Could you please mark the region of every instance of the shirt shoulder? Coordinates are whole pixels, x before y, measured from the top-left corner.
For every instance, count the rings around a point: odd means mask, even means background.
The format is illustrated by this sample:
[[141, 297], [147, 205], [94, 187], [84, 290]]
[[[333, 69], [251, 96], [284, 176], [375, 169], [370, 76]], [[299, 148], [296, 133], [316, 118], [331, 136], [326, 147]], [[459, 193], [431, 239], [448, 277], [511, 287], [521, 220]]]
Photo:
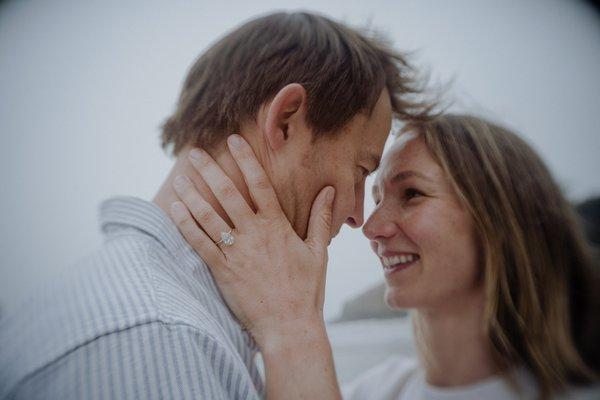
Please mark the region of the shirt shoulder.
[[392, 356], [380, 364], [368, 370], [348, 384], [342, 387], [342, 396], [345, 400], [374, 399], [372, 400], [396, 399], [403, 388], [417, 369], [418, 363], [416, 359], [410, 358], [403, 356]]
[[[188, 330], [207, 337], [224, 337], [222, 328], [207, 309], [207, 305], [198, 299], [199, 288], [194, 292], [190, 269], [174, 260], [156, 240], [133, 229], [124, 229], [117, 235], [112, 236], [99, 249], [64, 271], [52, 281], [42, 286], [23, 303], [8, 312], [0, 322], [0, 358], [4, 361], [0, 371], [0, 394], [27, 376], [41, 370], [79, 348], [104, 337], [119, 337], [120, 333], [142, 326], [157, 324], [166, 328], [170, 326], [188, 326]], [[231, 345], [224, 340], [222, 346]]]

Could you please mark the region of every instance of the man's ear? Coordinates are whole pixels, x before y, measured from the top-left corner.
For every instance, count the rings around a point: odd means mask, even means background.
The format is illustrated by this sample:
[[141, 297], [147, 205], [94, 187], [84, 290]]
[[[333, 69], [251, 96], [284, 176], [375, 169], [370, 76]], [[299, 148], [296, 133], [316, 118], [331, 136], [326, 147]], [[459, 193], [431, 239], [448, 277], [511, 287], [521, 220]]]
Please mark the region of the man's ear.
[[287, 85], [276, 94], [266, 111], [264, 131], [266, 141], [273, 150], [277, 150], [282, 147], [288, 137], [288, 133], [291, 123], [305, 123], [306, 95], [306, 91], [303, 86], [297, 83], [293, 83]]

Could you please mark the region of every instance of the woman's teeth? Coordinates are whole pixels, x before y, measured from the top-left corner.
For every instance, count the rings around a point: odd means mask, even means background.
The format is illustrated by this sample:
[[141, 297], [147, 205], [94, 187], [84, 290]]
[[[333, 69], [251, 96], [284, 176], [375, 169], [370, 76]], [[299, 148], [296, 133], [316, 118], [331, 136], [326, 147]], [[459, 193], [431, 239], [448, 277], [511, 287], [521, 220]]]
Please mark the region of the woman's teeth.
[[418, 255], [411, 254], [408, 254], [404, 255], [395, 256], [387, 257], [382, 257], [382, 261], [385, 268], [389, 268], [395, 265], [402, 264], [407, 264], [412, 262], [418, 259]]

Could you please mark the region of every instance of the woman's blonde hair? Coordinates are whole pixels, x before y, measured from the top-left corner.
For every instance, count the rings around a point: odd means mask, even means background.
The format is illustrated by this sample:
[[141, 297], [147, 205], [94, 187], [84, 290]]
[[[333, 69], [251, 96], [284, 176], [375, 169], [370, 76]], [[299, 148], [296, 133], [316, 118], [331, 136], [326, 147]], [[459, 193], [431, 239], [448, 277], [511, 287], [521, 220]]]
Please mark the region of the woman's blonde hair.
[[543, 399], [571, 384], [585, 384], [597, 381], [599, 367], [598, 344], [599, 292], [598, 275], [589, 248], [577, 223], [572, 208], [563, 196], [544, 163], [532, 148], [515, 134], [504, 128], [479, 118], [463, 115], [443, 115], [430, 121], [407, 124], [403, 130], [420, 134], [433, 156], [448, 176], [461, 201], [474, 220], [482, 252], [482, 280], [485, 293], [485, 327], [493, 357], [499, 369], [508, 373], [513, 366], [524, 365], [536, 378]]

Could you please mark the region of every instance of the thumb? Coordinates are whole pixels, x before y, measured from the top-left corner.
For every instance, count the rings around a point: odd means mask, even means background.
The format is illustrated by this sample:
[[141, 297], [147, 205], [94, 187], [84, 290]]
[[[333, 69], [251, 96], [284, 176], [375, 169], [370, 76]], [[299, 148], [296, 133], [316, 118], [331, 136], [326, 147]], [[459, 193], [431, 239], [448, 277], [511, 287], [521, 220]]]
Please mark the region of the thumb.
[[313, 203], [309, 220], [306, 243], [315, 250], [322, 253], [329, 243], [330, 239], [333, 201], [335, 194], [335, 190], [332, 186], [328, 186], [323, 189], [320, 192]]

